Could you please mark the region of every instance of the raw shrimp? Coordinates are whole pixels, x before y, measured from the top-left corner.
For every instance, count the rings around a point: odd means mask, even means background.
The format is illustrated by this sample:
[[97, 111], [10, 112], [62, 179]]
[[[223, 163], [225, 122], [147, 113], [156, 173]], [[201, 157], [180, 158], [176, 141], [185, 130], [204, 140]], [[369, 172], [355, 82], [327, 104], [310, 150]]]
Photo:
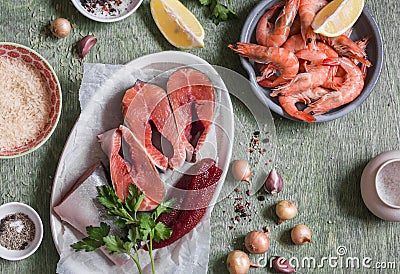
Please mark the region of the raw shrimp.
[[[335, 74], [336, 70], [335, 71], [336, 66], [331, 67], [329, 66], [322, 65], [323, 60], [329, 57], [322, 51], [309, 49], [304, 49], [299, 51], [295, 54], [298, 59], [303, 59], [312, 62], [307, 72], [297, 74], [295, 78], [290, 82], [277, 88], [269, 95], [273, 97], [279, 95], [292, 95], [300, 93], [306, 90], [312, 89], [319, 86], [323, 85], [327, 80], [328, 76], [332, 76]], [[330, 72], [331, 69], [334, 72]]]
[[282, 46], [284, 48], [289, 50], [294, 53], [298, 51], [306, 48], [306, 46], [301, 35], [302, 34], [295, 34], [297, 35], [290, 36], [287, 40]]
[[359, 44], [353, 41], [345, 35], [341, 35], [336, 37], [327, 37], [320, 35], [317, 37], [329, 45], [334, 48], [339, 55], [347, 57], [351, 59], [355, 59], [369, 67], [372, 63], [366, 59], [367, 55], [365, 50], [366, 44], [369, 40], [366, 40], [365, 45], [359, 46]]
[[310, 46], [312, 49], [316, 48], [316, 41], [317, 37], [316, 33], [312, 30], [311, 24], [317, 12], [328, 3], [326, 0], [300, 0], [299, 13], [301, 25], [301, 33], [303, 40], [305, 44]]
[[294, 53], [288, 50], [283, 48], [273, 47], [266, 47], [250, 43], [239, 42], [234, 44], [229, 45], [229, 49], [230, 48], [241, 56], [246, 57], [258, 63], [268, 64], [272, 64], [276, 69], [279, 73], [279, 76], [274, 79], [269, 78], [265, 79], [259, 84], [267, 87], [276, 87], [282, 84], [286, 83], [294, 78], [298, 72], [299, 68], [299, 63], [297, 58]]
[[[307, 48], [306, 44], [305, 44], [301, 35], [302, 34], [297, 34], [292, 36], [284, 43], [282, 47], [287, 49], [295, 53], [299, 51]], [[330, 46], [324, 43], [317, 41], [314, 49], [316, 49], [324, 52], [328, 57], [332, 57], [333, 58], [338, 56], [338, 53]]]
[[283, 6], [284, 1], [279, 2], [267, 11], [261, 18], [257, 25], [256, 32], [256, 39], [258, 44], [269, 47], [280, 47], [287, 39], [293, 22], [297, 13], [299, 6], [300, 0], [288, 0], [284, 6], [275, 23], [270, 22], [271, 17], [272, 18], [279, 8]]
[[309, 123], [315, 122], [316, 118], [309, 114], [302, 111], [297, 108], [296, 104], [299, 103], [309, 104], [311, 102], [319, 99], [326, 94], [330, 92], [330, 90], [319, 87], [315, 87], [317, 88], [307, 90], [300, 93], [294, 95], [282, 96], [279, 97], [279, 102], [283, 110], [290, 116]]
[[[369, 37], [354, 42], [350, 37], [352, 29], [337, 37], [327, 37], [314, 33], [311, 26], [315, 16], [330, 0], [282, 0], [270, 8], [260, 19], [256, 28], [256, 40], [259, 45], [240, 42], [228, 46], [234, 51], [244, 57], [251, 59], [254, 63], [255, 71], [261, 72], [256, 78], [259, 85], [270, 89], [270, 97], [278, 96], [277, 100], [285, 112], [292, 117], [311, 123], [317, 119], [313, 115], [322, 114], [340, 106], [349, 103], [359, 96], [363, 89], [368, 67], [372, 64], [367, 58], [366, 49]], [[300, 107], [299, 103], [306, 104]]]
[[323, 96], [318, 100], [307, 107], [304, 112], [315, 115], [322, 114], [327, 112], [333, 109], [346, 104], [352, 101], [359, 96], [362, 90], [364, 85], [364, 81], [363, 74], [358, 66], [353, 62], [349, 59], [345, 57], [340, 57], [338, 58], [328, 58], [323, 61], [323, 65], [327, 65], [329, 66], [336, 65], [340, 65], [346, 72], [346, 79], [338, 91], [333, 91]]
[[301, 24], [299, 15], [297, 14], [294, 20], [290, 29], [289, 36], [287, 37], [290, 37], [294, 35], [302, 33], [301, 32]]

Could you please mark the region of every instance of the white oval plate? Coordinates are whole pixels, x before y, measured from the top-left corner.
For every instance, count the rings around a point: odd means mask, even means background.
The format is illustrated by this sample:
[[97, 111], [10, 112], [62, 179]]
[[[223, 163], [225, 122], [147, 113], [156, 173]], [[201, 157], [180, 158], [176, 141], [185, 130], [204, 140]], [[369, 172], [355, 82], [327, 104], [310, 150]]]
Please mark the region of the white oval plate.
[[[53, 240], [58, 251], [60, 251], [60, 242], [63, 229], [67, 229], [56, 215], [52, 209], [85, 171], [96, 162], [100, 160], [107, 161], [97, 140], [97, 135], [122, 123], [121, 102], [124, 91], [130, 86], [126, 86], [127, 79], [131, 78], [130, 87], [136, 81], [134, 71], [141, 70], [163, 69], [167, 71], [176, 66], [188, 65], [200, 70], [203, 67], [207, 69], [207, 76], [213, 75], [212, 81], [218, 74], [212, 66], [202, 59], [189, 53], [174, 51], [165, 51], [141, 57], [132, 61], [110, 77], [95, 94], [83, 111], [71, 132], [59, 161], [58, 167], [55, 176], [50, 204], [50, 220]], [[232, 103], [223, 81], [219, 78], [218, 84], [217, 105], [214, 124], [213, 130], [207, 135], [207, 139], [214, 140], [215, 154], [213, 158], [218, 159], [217, 165], [224, 170], [219, 182], [223, 182], [227, 172], [231, 158], [234, 134], [234, 121]], [[208, 157], [209, 153], [200, 154], [202, 158]], [[221, 189], [222, 183], [216, 192], [216, 196]]]

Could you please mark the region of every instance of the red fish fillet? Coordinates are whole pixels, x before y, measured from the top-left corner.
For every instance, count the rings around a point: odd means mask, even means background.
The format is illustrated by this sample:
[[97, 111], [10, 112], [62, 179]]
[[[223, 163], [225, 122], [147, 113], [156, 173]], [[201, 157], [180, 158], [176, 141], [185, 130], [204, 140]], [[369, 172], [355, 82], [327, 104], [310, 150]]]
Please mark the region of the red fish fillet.
[[215, 103], [215, 92], [212, 84], [209, 78], [199, 71], [191, 68], [182, 68], [174, 72], [169, 78], [167, 85], [168, 96], [173, 110], [180, 139], [186, 149], [188, 161], [196, 162], [196, 155], [204, 142], [213, 122]]
[[[133, 87], [127, 90], [122, 100], [123, 110], [123, 115], [127, 126], [137, 138], [141, 144], [145, 147], [148, 154], [154, 164], [161, 169], [165, 170], [169, 167], [173, 169], [181, 167], [185, 159], [185, 149], [179, 138], [173, 114], [165, 91], [161, 87], [138, 80]], [[154, 140], [155, 132], [158, 132], [161, 136], [156, 141]]]
[[[183, 186], [184, 184], [188, 191], [194, 191], [196, 194], [185, 197], [184, 204], [187, 204], [181, 209], [174, 209], [170, 212], [161, 214], [157, 220], [163, 223], [173, 230], [171, 237], [165, 240], [153, 243], [153, 248], [156, 249], [169, 245], [178, 240], [192, 230], [201, 221], [205, 214], [208, 206], [212, 199], [219, 180], [222, 174], [222, 170], [216, 166], [215, 161], [211, 159], [204, 159], [198, 163], [199, 168], [195, 175], [184, 175], [180, 181], [176, 184]], [[188, 185], [187, 180], [191, 178], [191, 180]], [[195, 207], [191, 206], [193, 205], [198, 205]]]
[[[129, 185], [132, 183], [136, 185], [145, 194], [145, 198], [139, 208], [140, 211], [152, 210], [160, 203], [164, 196], [165, 189], [157, 171], [142, 148], [137, 141], [126, 127], [120, 126], [120, 128], [110, 130], [100, 135], [99, 138], [103, 150], [109, 158], [110, 166], [111, 180], [117, 196], [123, 201], [124, 201], [129, 192]], [[126, 140], [127, 145], [125, 151], [128, 152], [127, 160], [122, 157], [120, 152], [123, 139]]]

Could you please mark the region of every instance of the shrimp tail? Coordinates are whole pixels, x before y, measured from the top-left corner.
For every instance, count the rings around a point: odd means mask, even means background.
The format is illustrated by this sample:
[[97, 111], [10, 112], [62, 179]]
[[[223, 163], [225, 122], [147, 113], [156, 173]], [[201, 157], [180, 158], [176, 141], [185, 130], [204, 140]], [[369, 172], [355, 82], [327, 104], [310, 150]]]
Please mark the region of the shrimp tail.
[[311, 104], [305, 109], [304, 108], [304, 113], [306, 113], [312, 115], [317, 115], [325, 113], [331, 110], [333, 108], [327, 108], [327, 106], [334, 105], [336, 106], [336, 101], [341, 100], [341, 92], [339, 91], [333, 91], [328, 94], [325, 95], [315, 102]]
[[371, 62], [367, 58], [366, 52], [365, 50], [368, 40], [366, 37], [365, 42], [361, 43], [361, 42], [357, 43], [353, 41], [348, 37], [344, 35], [342, 35], [335, 37], [325, 37], [321, 35], [318, 35], [318, 38], [322, 40], [331, 46], [341, 55], [349, 58], [354, 59], [364, 64], [368, 67], [371, 67]]
[[340, 61], [339, 60], [341, 59], [337, 58], [327, 58], [322, 61], [322, 65], [329, 66], [336, 66], [340, 65]]
[[290, 116], [297, 119], [304, 121], [308, 123], [312, 123], [316, 121], [316, 118], [312, 115], [299, 110], [295, 105], [297, 100], [294, 97], [290, 96], [279, 96], [279, 101], [283, 110]]

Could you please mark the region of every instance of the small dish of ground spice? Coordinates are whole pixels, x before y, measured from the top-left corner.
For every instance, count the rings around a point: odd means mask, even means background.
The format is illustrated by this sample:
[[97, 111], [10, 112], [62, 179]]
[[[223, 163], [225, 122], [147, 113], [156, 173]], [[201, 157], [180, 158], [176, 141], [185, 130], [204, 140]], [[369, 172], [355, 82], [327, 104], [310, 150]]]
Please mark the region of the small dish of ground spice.
[[43, 237], [43, 225], [40, 217], [36, 211], [31, 207], [25, 204], [16, 202], [11, 202], [0, 206], [0, 257], [7, 260], [21, 260], [26, 258], [34, 253], [40, 245]]
[[71, 0], [74, 5], [78, 10], [82, 14], [87, 17], [93, 20], [100, 22], [115, 22], [123, 19], [131, 15], [141, 4], [143, 0]]

